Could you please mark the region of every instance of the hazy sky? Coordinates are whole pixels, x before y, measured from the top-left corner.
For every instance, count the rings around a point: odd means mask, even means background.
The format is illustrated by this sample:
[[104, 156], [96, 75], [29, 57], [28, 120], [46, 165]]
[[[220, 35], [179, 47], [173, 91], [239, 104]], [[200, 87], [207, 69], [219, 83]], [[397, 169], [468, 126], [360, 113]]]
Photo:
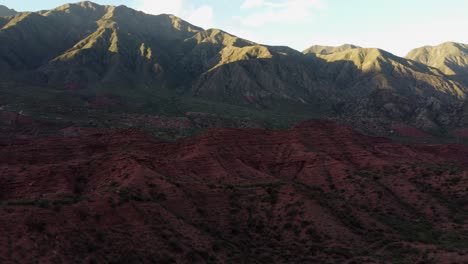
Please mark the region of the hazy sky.
[[[206, 28], [214, 27], [253, 41], [273, 45], [285, 45], [302, 50], [314, 44], [329, 45], [337, 45], [349, 43], [365, 47], [378, 47], [402, 56], [415, 47], [438, 44], [447, 41], [454, 41], [468, 43], [468, 0], [302, 0], [142, 0], [94, 0], [98, 4], [125, 5], [151, 14], [172, 13], [196, 25]], [[71, 1], [63, 0], [0, 0], [0, 4], [22, 11], [33, 11], [52, 8]]]

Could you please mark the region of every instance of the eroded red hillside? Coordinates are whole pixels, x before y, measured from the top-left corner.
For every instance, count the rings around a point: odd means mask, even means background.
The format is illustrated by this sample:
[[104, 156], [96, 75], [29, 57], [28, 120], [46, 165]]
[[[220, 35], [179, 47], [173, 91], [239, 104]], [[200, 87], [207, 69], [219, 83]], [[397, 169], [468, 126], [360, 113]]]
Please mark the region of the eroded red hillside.
[[0, 146], [0, 263], [167, 263], [462, 263], [468, 262], [468, 196], [468, 147], [460, 145], [409, 145], [361, 135], [348, 128], [324, 121], [314, 121], [301, 124], [287, 131], [271, 131], [260, 129], [216, 129], [199, 136], [172, 142], [166, 142], [135, 130], [87, 131], [83, 133], [69, 133], [63, 137], [51, 137]]

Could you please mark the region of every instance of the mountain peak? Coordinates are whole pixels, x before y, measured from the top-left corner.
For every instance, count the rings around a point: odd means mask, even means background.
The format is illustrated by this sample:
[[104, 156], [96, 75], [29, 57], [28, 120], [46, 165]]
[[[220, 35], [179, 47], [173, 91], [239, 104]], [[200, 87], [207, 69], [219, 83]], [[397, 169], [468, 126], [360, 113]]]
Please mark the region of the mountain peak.
[[[433, 84], [436, 90], [428, 89], [426, 95], [435, 93], [447, 94], [451, 94], [460, 98], [464, 97], [463, 93], [464, 87], [446, 80], [442, 73], [436, 69], [420, 63], [399, 57], [381, 49], [375, 48], [357, 48], [326, 55], [317, 54], [316, 57], [322, 59], [324, 63], [322, 70], [327, 69], [331, 72], [334, 72], [338, 79], [343, 83], [350, 83], [354, 79], [349, 77], [358, 74], [368, 74], [373, 81], [371, 86], [398, 91], [408, 96], [409, 89], [401, 89], [401, 87], [411, 87], [416, 79], [422, 79], [426, 82]], [[412, 93], [417, 94], [423, 92], [419, 87], [415, 87]], [[404, 83], [408, 84], [402, 85]]]
[[448, 46], [453, 47], [462, 48], [467, 45], [465, 44], [457, 42], [449, 41], [447, 42], [445, 42], [439, 45], [440, 46]]
[[83, 1], [76, 3], [76, 4], [85, 8], [91, 8], [91, 9], [95, 8], [100, 5], [90, 1]]
[[435, 46], [425, 46], [411, 50], [406, 57], [406, 58], [413, 59], [419, 59], [421, 58], [416, 58], [429, 53], [434, 52], [440, 54], [438, 55], [447, 54], [458, 55], [462, 53], [468, 53], [468, 44], [461, 43], [455, 42], [445, 42]]
[[357, 65], [361, 65], [365, 63], [379, 59], [379, 58], [384, 59], [389, 58], [400, 59], [400, 58], [384, 50], [376, 48], [353, 48], [351, 49], [346, 49], [344, 50], [322, 55], [323, 54], [318, 54], [319, 57], [326, 58], [333, 61], [340, 60], [346, 60], [353, 61]]
[[363, 72], [382, 72], [385, 68], [389, 69], [393, 69], [393, 65], [401, 64], [405, 64], [405, 60], [381, 49], [375, 48], [352, 48], [354, 49], [349, 49], [324, 55], [320, 54], [316, 54], [317, 57], [322, 59], [329, 63], [333, 63], [346, 62], [354, 64], [355, 67]]
[[[348, 43], [337, 47], [323, 46], [313, 46], [304, 52], [314, 54], [309, 56], [287, 47], [261, 45], [217, 29], [202, 29], [170, 14], [152, 15], [123, 6], [99, 5], [87, 0], [62, 6], [52, 10], [21, 14], [11, 17], [0, 19], [0, 44], [0, 76], [28, 83], [37, 83], [41, 86], [76, 87], [92, 92], [93, 87], [113, 88], [146, 87], [159, 91], [165, 90], [189, 97], [193, 95], [207, 101], [219, 102], [274, 112], [284, 104], [286, 108], [293, 106], [299, 114], [349, 115], [353, 118], [381, 117], [385, 120], [409, 120], [417, 109], [426, 107], [425, 100], [430, 97], [449, 103], [456, 102], [464, 97], [468, 88], [444, 75], [437, 69], [399, 57], [378, 48], [362, 48]], [[439, 128], [431, 116], [417, 127]], [[464, 44], [445, 43], [446, 50], [461, 51]], [[192, 101], [182, 108], [192, 111]], [[400, 98], [410, 98], [419, 102], [407, 102]], [[361, 103], [363, 97], [369, 105], [364, 108]], [[356, 112], [351, 111], [356, 106]], [[361, 112], [365, 108], [370, 110]]]
[[445, 42], [435, 46], [426, 46], [414, 49], [407, 54], [406, 58], [437, 68], [447, 75], [462, 77], [468, 80], [468, 44], [453, 42]]
[[64, 4], [53, 9], [41, 12], [42, 13], [47, 16], [48, 15], [53, 14], [57, 12], [63, 12], [67, 13], [76, 14], [80, 13], [81, 14], [89, 12], [94, 12], [101, 11], [100, 13], [104, 12], [105, 8], [110, 6], [104, 6], [88, 1], [83, 1], [81, 2]]
[[314, 45], [303, 51], [304, 54], [319, 54], [326, 55], [351, 49], [361, 48], [360, 47], [352, 44], [342, 44], [344, 45], [336, 46], [328, 46], [318, 45]]
[[0, 5], [0, 17], [7, 16], [17, 15], [15, 14], [19, 13], [13, 9], [9, 9], [9, 8], [3, 5]]

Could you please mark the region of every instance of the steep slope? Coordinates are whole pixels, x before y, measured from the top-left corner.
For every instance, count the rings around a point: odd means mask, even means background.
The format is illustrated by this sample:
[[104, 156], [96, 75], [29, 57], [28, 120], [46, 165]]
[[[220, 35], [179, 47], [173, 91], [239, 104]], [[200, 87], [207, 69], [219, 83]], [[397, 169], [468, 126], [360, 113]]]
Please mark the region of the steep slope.
[[325, 55], [332, 54], [338, 52], [347, 51], [345, 50], [360, 48], [360, 47], [355, 45], [349, 44], [344, 44], [340, 46], [330, 46], [314, 45], [303, 51], [304, 54], [318, 54]]
[[19, 14], [13, 17], [9, 17], [9, 22], [0, 29], [0, 40], [3, 44], [0, 53], [0, 68], [7, 78], [13, 73], [21, 73], [34, 70], [46, 64], [55, 57], [63, 53], [78, 41], [97, 28], [94, 18], [101, 16], [105, 13], [104, 7], [93, 5], [87, 2], [65, 5], [53, 10], [36, 13], [27, 12]]
[[[447, 81], [441, 73], [420, 63], [416, 63], [396, 56], [380, 49], [373, 49], [361, 48], [359, 49], [353, 49], [328, 55], [322, 55], [318, 54], [317, 57], [326, 61], [324, 71], [328, 74], [336, 75], [338, 83], [343, 83], [353, 81], [350, 77], [359, 80], [361, 75], [371, 75], [371, 81], [379, 89], [387, 89], [404, 93], [408, 95], [412, 94], [421, 93], [427, 96], [440, 95], [444, 94], [450, 97], [455, 97], [464, 98], [465, 87], [455, 82]], [[365, 86], [359, 91], [367, 92]], [[328, 65], [332, 67], [325, 67]]]
[[392, 121], [407, 123], [427, 131], [438, 132], [446, 125], [448, 120], [447, 109], [454, 103], [464, 100], [467, 87], [460, 83], [446, 78], [444, 74], [437, 70], [420, 63], [398, 57], [379, 49], [354, 48], [326, 55], [317, 54], [305, 58], [294, 53], [278, 54], [271, 53], [271, 58], [243, 60], [218, 66], [204, 74], [193, 84], [197, 95], [226, 100], [256, 104], [266, 108], [275, 107], [273, 102], [278, 99], [293, 102], [301, 102], [297, 106], [303, 106], [309, 114], [318, 113], [328, 115], [342, 115], [341, 119], [359, 126], [359, 122], [374, 119], [381, 124], [386, 123], [387, 131], [390, 131]]
[[[263, 47], [261, 47], [257, 44], [240, 38], [218, 29], [209, 29], [207, 30], [198, 32], [196, 35], [184, 41], [184, 50], [188, 52], [184, 59], [185, 59], [184, 64], [186, 64], [190, 71], [192, 71], [194, 76], [198, 76], [200, 74], [223, 64], [241, 60], [246, 60], [253, 56], [262, 58], [271, 58], [271, 53]], [[257, 54], [251, 50], [257, 46]]]
[[106, 6], [104, 14], [95, 21], [98, 26], [96, 30], [78, 42], [69, 50], [53, 59], [50, 64], [41, 69], [56, 83], [71, 82], [80, 82], [85, 84], [99, 82], [125, 86], [135, 85], [154, 81], [156, 85], [175, 79], [174, 75], [164, 74], [173, 70], [175, 66], [175, 62], [173, 58], [178, 56], [178, 51], [173, 47], [186, 38], [201, 30], [174, 16], [167, 15], [151, 16], [122, 6], [116, 7]]
[[304, 123], [286, 131], [227, 129], [213, 130], [204, 135], [172, 143], [164, 142], [134, 130], [84, 130], [74, 136], [54, 137], [8, 146], [0, 146], [0, 246], [0, 262], [5, 263], [55, 262], [62, 263], [88, 262], [101, 263], [223, 263], [231, 261], [238, 263], [391, 263], [465, 263], [468, 259], [466, 190], [468, 186], [466, 157], [468, 150], [465, 146], [454, 145], [442, 146], [405, 145], [378, 138], [366, 137], [333, 123], [316, 121]]
[[217, 29], [203, 30], [173, 16], [161, 15], [157, 16], [147, 15], [122, 6], [117, 7], [106, 7], [106, 14], [96, 22], [100, 25], [97, 30], [77, 43], [65, 53], [53, 59], [51, 63], [41, 69], [49, 76], [49, 80], [55, 80], [59, 83], [72, 82], [96, 83], [109, 85], [130, 86], [135, 86], [142, 83], [149, 86], [170, 88], [182, 86], [188, 87], [194, 80], [204, 73], [223, 65], [244, 60], [268, 58], [288, 52], [298, 53], [291, 49], [268, 47], [244, 40]]
[[[6, 57], [2, 62], [6, 77], [19, 72], [34, 72], [20, 79], [37, 83], [41, 81], [46, 85], [73, 87], [142, 87], [180, 89], [216, 100], [228, 99], [239, 104], [250, 104], [252, 100], [265, 105], [264, 98], [285, 99], [295, 102], [304, 100], [308, 84], [312, 83], [313, 74], [301, 58], [301, 53], [286, 47], [270, 47], [244, 40], [217, 29], [203, 30], [175, 17], [166, 15], [152, 16], [125, 7], [102, 6], [87, 1], [75, 4], [68, 4], [49, 11], [27, 14], [35, 19], [47, 24], [54, 31], [53, 36], [46, 35], [49, 42], [30, 47], [34, 42], [28, 37], [37, 34], [42, 34], [38, 28], [25, 27], [32, 32], [20, 36], [14, 32], [23, 30], [21, 23], [12, 23], [1, 31], [9, 30], [13, 32], [2, 32], [5, 39], [23, 38], [16, 45], [4, 45]], [[247, 82], [243, 88], [231, 87], [232, 79], [238, 78]], [[237, 70], [239, 62], [247, 65], [248, 71]], [[301, 86], [295, 84], [294, 77], [300, 77]], [[57, 36], [69, 36], [63, 41], [57, 41]], [[231, 74], [231, 67], [240, 74]], [[23, 57], [21, 50], [29, 51]], [[279, 77], [276, 72], [283, 72]], [[234, 81], [233, 86], [240, 85]], [[46, 53], [39, 49], [47, 49]], [[262, 77], [256, 80], [257, 75]]]
[[[12, 84], [19, 86], [52, 88], [57, 89], [44, 97], [53, 98], [59, 92], [63, 101], [74, 101], [73, 107], [66, 105], [74, 121], [78, 111], [86, 118], [87, 107], [94, 105], [91, 98], [119, 98], [121, 110], [145, 113], [149, 107], [163, 113], [180, 116], [187, 112], [223, 113], [230, 117], [237, 117], [239, 112], [250, 114], [252, 110], [262, 112], [266, 119], [271, 112], [283, 113], [301, 119], [319, 116], [338, 116], [355, 124], [356, 120], [373, 119], [383, 121], [388, 129], [393, 121], [406, 123], [428, 131], [442, 132], [447, 123], [449, 108], [463, 101], [468, 86], [456, 79], [451, 79], [435, 68], [376, 49], [364, 49], [351, 45], [336, 47], [316, 46], [302, 53], [287, 47], [266, 46], [240, 38], [218, 29], [202, 29], [171, 15], [148, 15], [123, 6], [105, 6], [86, 1], [34, 13], [24, 13], [0, 19], [0, 75], [2, 79], [1, 89], [8, 89]], [[19, 112], [25, 109], [38, 108], [15, 100], [13, 95], [13, 101], [4, 104], [15, 105], [8, 111]]]
[[190, 69], [199, 69], [194, 72], [195, 79], [192, 90], [197, 95], [204, 97], [218, 98], [218, 100], [234, 103], [255, 104], [255, 103], [266, 104], [269, 99], [282, 99], [294, 101], [303, 101], [306, 94], [305, 88], [307, 83], [311, 84], [314, 77], [310, 66], [303, 59], [300, 53], [290, 48], [269, 46], [262, 45], [238, 38], [225, 32], [217, 30], [207, 30], [196, 35], [190, 39], [186, 40], [186, 44], [191, 51], [186, 58]]
[[9, 9], [9, 8], [3, 5], [0, 5], [0, 17], [9, 16], [11, 16], [16, 14], [19, 12], [17, 12], [13, 9]]
[[[120, 82], [122, 76], [130, 75], [130, 81], [141, 79], [149, 81], [166, 67], [170, 70], [173, 65], [174, 47], [174, 42], [180, 42], [194, 34], [200, 29], [176, 17], [167, 15], [151, 16], [125, 7], [103, 6], [88, 2], [81, 2], [74, 4], [67, 4], [52, 10], [35, 13], [23, 13], [11, 19], [0, 29], [0, 39], [3, 43], [0, 60], [0, 65], [7, 78], [13, 73], [19, 74], [34, 71], [33, 82], [37, 83], [42, 80], [46, 84], [56, 84], [104, 82], [110, 81], [116, 83]], [[17, 78], [23, 80], [29, 80], [31, 75]], [[129, 85], [128, 81], [123, 85]]]
[[3, 74], [7, 75], [7, 73], [31, 70], [36, 68], [47, 62], [49, 58], [58, 53], [57, 50], [65, 50], [67, 47], [67, 38], [62, 41], [58, 41], [57, 37], [64, 33], [63, 27], [58, 27], [52, 24], [48, 23], [47, 19], [40, 15], [35, 13], [22, 13], [9, 19], [8, 23], [5, 24], [0, 31], [0, 41], [5, 44], [0, 47], [0, 66]]
[[353, 49], [328, 55], [315, 55], [323, 61], [318, 70], [324, 78], [335, 80], [335, 85], [345, 94], [342, 109], [348, 117], [357, 122], [369, 118], [379, 118], [383, 120], [402, 121], [423, 129], [427, 131], [437, 131], [447, 123], [447, 115], [446, 108], [455, 102], [464, 100], [466, 95], [467, 87], [460, 83], [446, 78], [444, 74], [437, 70], [426, 65], [402, 58], [378, 49]]
[[463, 81], [468, 84], [468, 44], [457, 43], [453, 42], [448, 42], [435, 46], [427, 46], [415, 49], [409, 52], [406, 58], [423, 63], [432, 67], [438, 68], [440, 70], [445, 74], [456, 78]]
[[196, 95], [208, 98], [214, 98], [223, 101], [240, 104], [255, 105], [261, 108], [270, 108], [275, 107], [275, 101], [280, 100], [298, 105], [317, 107], [323, 106], [325, 111], [329, 103], [334, 97], [332, 94], [336, 91], [326, 89], [324, 82], [320, 83], [315, 74], [313, 65], [308, 63], [303, 58], [293, 55], [271, 54], [267, 48], [263, 47], [249, 47], [248, 49], [238, 50], [234, 49], [231, 54], [245, 56], [245, 51], [252, 51], [256, 54], [264, 54], [272, 58], [242, 60], [217, 66], [216, 68], [202, 74], [193, 84], [193, 91]]
[[385, 122], [394, 121], [405, 122], [428, 131], [440, 131], [447, 123], [446, 110], [454, 103], [464, 100], [467, 87], [459, 82], [447, 79], [443, 73], [426, 65], [398, 57], [379, 49], [364, 49], [349, 45], [336, 48], [315, 47], [314, 56], [303, 57], [293, 52], [284, 54], [265, 53], [272, 58], [242, 60], [218, 66], [203, 74], [194, 84], [194, 91], [198, 95], [225, 100], [253, 102], [267, 108], [272, 106], [275, 99], [298, 102], [307, 108], [310, 113], [319, 113], [331, 115], [345, 114], [344, 120], [349, 120], [352, 124], [357, 120], [372, 119], [376, 118]]

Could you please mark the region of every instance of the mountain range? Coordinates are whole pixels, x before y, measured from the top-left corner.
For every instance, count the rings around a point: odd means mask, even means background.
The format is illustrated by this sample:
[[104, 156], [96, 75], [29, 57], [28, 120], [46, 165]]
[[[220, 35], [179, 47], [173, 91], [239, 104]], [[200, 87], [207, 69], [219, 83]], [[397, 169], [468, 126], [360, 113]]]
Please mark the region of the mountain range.
[[14, 10], [2, 5], [0, 5], [0, 17], [16, 15], [16, 14], [19, 13]]
[[338, 52], [345, 51], [351, 49], [358, 49], [362, 47], [350, 44], [344, 44], [340, 46], [328, 46], [318, 45], [314, 45], [303, 51], [304, 54], [317, 54], [326, 55]]
[[465, 83], [468, 81], [467, 77], [468, 75], [468, 44], [449, 42], [447, 42], [437, 46], [427, 46], [412, 50], [405, 58], [423, 63], [427, 65], [438, 69], [446, 75], [460, 80]]
[[336, 47], [315, 45], [301, 52], [288, 47], [263, 45], [231, 34], [220, 29], [204, 29], [170, 14], [150, 15], [122, 6], [105, 6], [86, 1], [37, 12], [19, 12], [0, 6], [0, 82], [0, 263], [369, 263], [439, 263], [443, 264], [468, 263], [468, 111], [467, 44], [445, 42], [439, 46], [414, 49], [404, 58], [378, 48], [364, 48], [349, 44]]
[[[175, 116], [182, 116], [187, 112], [200, 112], [219, 115], [224, 118], [243, 118], [276, 125], [316, 117], [328, 117], [352, 124], [362, 131], [375, 134], [390, 134], [394, 123], [403, 123], [433, 134], [443, 135], [454, 129], [461, 129], [468, 125], [465, 116], [465, 100], [468, 90], [466, 44], [446, 43], [436, 47], [425, 47], [411, 51], [405, 59], [376, 48], [363, 48], [349, 44], [338, 47], [314, 46], [302, 52], [287, 47], [262, 45], [233, 35], [218, 29], [203, 29], [172, 15], [150, 15], [122, 6], [105, 6], [86, 1], [37, 12], [26, 12], [0, 18], [0, 69], [4, 98], [0, 103], [4, 109], [43, 117], [51, 115], [51, 107], [61, 110], [59, 115], [85, 121], [84, 112], [104, 116], [103, 111], [89, 108], [95, 98], [106, 98], [105, 110], [120, 113], [142, 113]], [[22, 91], [12, 90], [12, 86], [22, 87]], [[28, 97], [32, 92], [38, 95], [33, 99]]]

